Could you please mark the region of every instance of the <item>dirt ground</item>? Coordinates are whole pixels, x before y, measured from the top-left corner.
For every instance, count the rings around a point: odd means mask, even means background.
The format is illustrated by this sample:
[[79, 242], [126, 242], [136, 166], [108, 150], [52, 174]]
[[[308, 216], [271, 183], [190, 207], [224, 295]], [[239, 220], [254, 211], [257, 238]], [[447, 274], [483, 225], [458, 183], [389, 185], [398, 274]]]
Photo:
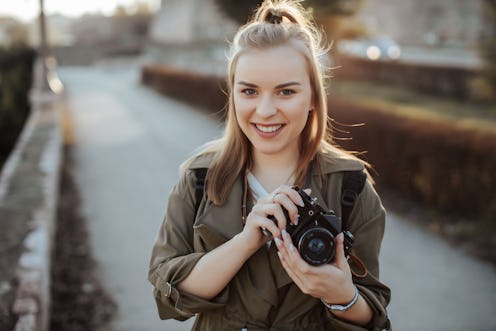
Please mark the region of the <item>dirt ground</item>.
[[62, 173], [61, 180], [57, 230], [55, 236], [55, 246], [52, 273], [52, 311], [50, 327], [50, 331], [78, 331], [89, 330], [93, 331], [108, 330], [108, 324], [117, 308], [113, 299], [105, 290], [99, 280], [98, 273], [98, 268], [93, 258], [89, 243], [87, 224], [79, 212], [80, 204], [80, 196], [73, 180], [72, 173], [71, 149], [67, 145], [64, 149], [65, 160]]

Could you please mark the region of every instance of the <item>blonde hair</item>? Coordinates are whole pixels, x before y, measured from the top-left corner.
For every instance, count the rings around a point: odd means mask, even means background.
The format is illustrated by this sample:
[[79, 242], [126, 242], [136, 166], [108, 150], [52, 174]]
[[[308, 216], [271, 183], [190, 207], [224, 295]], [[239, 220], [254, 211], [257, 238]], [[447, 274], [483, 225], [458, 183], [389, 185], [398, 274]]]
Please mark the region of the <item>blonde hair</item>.
[[207, 174], [207, 194], [210, 200], [221, 206], [226, 200], [232, 186], [244, 169], [250, 169], [252, 164], [251, 155], [251, 144], [240, 128], [237, 122], [233, 97], [234, 73], [239, 57], [247, 51], [255, 49], [265, 49], [277, 46], [286, 45], [293, 47], [305, 57], [311, 84], [314, 109], [310, 113], [308, 120], [300, 136], [300, 154], [299, 161], [294, 174], [297, 185], [302, 185], [310, 162], [317, 156], [319, 151], [332, 149], [332, 137], [328, 123], [327, 96], [324, 82], [325, 72], [318, 58], [328, 50], [322, 46], [321, 35], [313, 23], [308, 11], [296, 0], [268, 0], [263, 2], [249, 22], [240, 28], [234, 38], [231, 48], [228, 72], [228, 99], [226, 127], [224, 136], [210, 145], [204, 152], [212, 152], [216, 154]]

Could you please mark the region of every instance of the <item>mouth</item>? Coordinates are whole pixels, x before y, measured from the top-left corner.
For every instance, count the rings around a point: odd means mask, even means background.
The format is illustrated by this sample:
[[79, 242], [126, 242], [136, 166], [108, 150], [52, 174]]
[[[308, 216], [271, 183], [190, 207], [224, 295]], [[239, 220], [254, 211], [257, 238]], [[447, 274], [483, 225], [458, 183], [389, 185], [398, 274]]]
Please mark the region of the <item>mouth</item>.
[[259, 135], [263, 137], [272, 137], [277, 135], [282, 129], [285, 125], [286, 124], [276, 124], [264, 125], [255, 123], [251, 124], [253, 125]]

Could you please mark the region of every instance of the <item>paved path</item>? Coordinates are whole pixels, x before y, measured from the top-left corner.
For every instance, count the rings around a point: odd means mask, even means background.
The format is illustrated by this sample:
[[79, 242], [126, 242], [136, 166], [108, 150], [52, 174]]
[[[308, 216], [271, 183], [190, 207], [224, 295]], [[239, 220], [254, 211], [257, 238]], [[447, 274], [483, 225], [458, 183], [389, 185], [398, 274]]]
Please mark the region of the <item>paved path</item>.
[[[146, 279], [148, 261], [155, 234], [164, 214], [166, 198], [176, 179], [178, 165], [193, 149], [209, 139], [219, 136], [222, 131], [214, 120], [191, 107], [159, 95], [141, 86], [137, 69], [125, 69], [107, 65], [93, 68], [61, 68], [59, 74], [67, 89], [70, 110], [74, 123], [76, 141], [75, 152], [76, 179], [82, 193], [84, 213], [89, 222], [93, 250], [99, 263], [104, 281], [119, 305], [119, 312], [114, 324], [115, 331], [189, 330], [191, 322], [160, 321], [157, 316], [149, 285]], [[393, 290], [393, 299], [389, 309], [395, 330], [403, 331], [416, 330], [450, 331], [477, 330], [483, 331], [496, 330], [496, 271], [486, 264], [478, 261], [409, 223], [397, 215], [389, 214], [382, 256], [382, 278]]]

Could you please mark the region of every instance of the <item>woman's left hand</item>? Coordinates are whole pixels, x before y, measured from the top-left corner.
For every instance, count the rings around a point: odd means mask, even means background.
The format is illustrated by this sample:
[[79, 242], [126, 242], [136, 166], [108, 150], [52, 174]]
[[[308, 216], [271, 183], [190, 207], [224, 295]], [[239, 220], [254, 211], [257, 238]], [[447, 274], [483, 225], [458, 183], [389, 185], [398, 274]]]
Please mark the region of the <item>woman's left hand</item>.
[[301, 290], [304, 293], [323, 300], [331, 304], [343, 304], [351, 301], [354, 295], [354, 284], [353, 286], [351, 271], [344, 253], [343, 234], [339, 234], [336, 238], [336, 255], [334, 263], [317, 266], [312, 266], [303, 260], [295, 246], [294, 246], [288, 233], [283, 230], [282, 241], [277, 238], [275, 240], [281, 262], [290, 277]]

